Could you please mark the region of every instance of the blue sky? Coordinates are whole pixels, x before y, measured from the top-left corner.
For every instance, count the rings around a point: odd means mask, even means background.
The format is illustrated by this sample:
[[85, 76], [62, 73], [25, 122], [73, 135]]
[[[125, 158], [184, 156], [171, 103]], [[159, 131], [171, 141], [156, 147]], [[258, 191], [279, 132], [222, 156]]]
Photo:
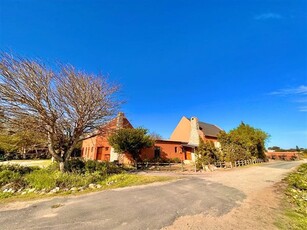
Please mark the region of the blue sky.
[[121, 108], [134, 126], [141, 126], [168, 138], [182, 116], [196, 116], [202, 121], [215, 124], [227, 131], [237, 126], [242, 121], [265, 131], [271, 135], [268, 146], [278, 145], [285, 148], [298, 146], [307, 148], [307, 1], [279, 0], [241, 0], [182, 1], [160, 0], [68, 1], [0, 0], [0, 51], [10, 51], [28, 57], [37, 57], [48, 63], [60, 62], [69, 63], [89, 73], [101, 73], [109, 76], [110, 80], [123, 85], [119, 96], [127, 101]]

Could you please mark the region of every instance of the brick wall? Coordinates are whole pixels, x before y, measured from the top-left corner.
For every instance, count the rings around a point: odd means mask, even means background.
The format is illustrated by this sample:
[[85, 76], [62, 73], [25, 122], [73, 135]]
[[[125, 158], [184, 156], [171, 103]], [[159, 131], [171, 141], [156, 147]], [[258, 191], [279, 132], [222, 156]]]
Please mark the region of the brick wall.
[[266, 156], [270, 159], [281, 160], [292, 160], [299, 159], [299, 154], [296, 152], [265, 152]]

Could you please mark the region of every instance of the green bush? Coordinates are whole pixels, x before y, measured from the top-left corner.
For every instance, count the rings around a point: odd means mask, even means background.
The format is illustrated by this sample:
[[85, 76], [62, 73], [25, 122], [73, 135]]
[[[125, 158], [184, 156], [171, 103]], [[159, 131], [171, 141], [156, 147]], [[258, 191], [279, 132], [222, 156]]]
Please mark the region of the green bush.
[[[124, 170], [115, 164], [116, 163], [110, 162], [101, 162], [93, 160], [89, 160], [85, 161], [81, 159], [77, 158], [75, 158], [70, 160], [65, 163], [65, 168], [66, 172], [81, 174], [98, 172], [100, 175], [104, 176], [108, 174], [115, 174], [120, 173]], [[47, 167], [47, 169], [51, 172], [55, 171], [59, 171], [59, 164], [56, 162]]]
[[290, 174], [287, 179], [290, 186], [295, 188], [299, 190], [307, 190], [307, 164], [303, 164], [298, 168], [297, 172]]
[[0, 165], [0, 172], [3, 171], [7, 170], [23, 175], [27, 174], [35, 170], [41, 169], [39, 167], [31, 166], [32, 167], [27, 166], [23, 166], [16, 164], [6, 164], [4, 165]]
[[106, 166], [107, 168], [107, 174], [117, 174], [122, 173], [124, 172], [123, 168], [119, 167], [119, 166], [112, 162], [107, 162]]
[[13, 196], [15, 194], [9, 193], [6, 192], [6, 193], [0, 191], [0, 200], [3, 199], [8, 198]]
[[50, 172], [50, 170], [46, 169], [42, 169], [33, 172], [30, 174], [26, 175], [25, 179], [28, 183], [29, 187], [38, 189], [39, 190], [43, 189], [50, 190], [56, 187], [65, 188], [79, 187], [86, 186], [91, 183], [96, 183], [104, 179], [105, 177], [100, 174], [101, 173], [95, 172], [90, 174], [88, 173], [83, 174], [71, 173], [61, 173], [60, 171], [56, 171]]
[[0, 186], [6, 185], [6, 184], [20, 180], [22, 177], [19, 173], [8, 170], [4, 170], [0, 172]]
[[91, 183], [95, 183], [99, 181], [105, 179], [99, 175], [95, 174], [96, 173], [90, 174], [83, 174], [85, 175], [80, 174], [66, 173], [61, 173], [59, 177], [56, 178], [56, 186], [61, 188], [65, 188], [80, 187], [89, 185]]
[[59, 172], [53, 171], [55, 172], [50, 172], [50, 170], [46, 169], [42, 169], [33, 172], [25, 176], [25, 179], [29, 185], [29, 187], [38, 189], [39, 190], [44, 189], [49, 190], [54, 188], [55, 186], [56, 188], [56, 175], [61, 173]]
[[286, 194], [285, 213], [285, 218], [276, 223], [280, 229], [305, 229], [307, 225], [307, 201], [306, 203], [307, 195], [307, 163], [300, 165], [296, 171], [291, 173], [286, 179], [288, 185], [286, 190]]
[[169, 163], [172, 161], [170, 159], [166, 159], [158, 157], [158, 158], [153, 159], [152, 162], [157, 163]]
[[24, 179], [22, 175], [17, 172], [15, 172], [8, 170], [4, 170], [0, 172], [0, 187], [6, 187], [6, 185], [9, 185], [9, 188], [11, 188], [15, 190], [17, 190], [26, 186], [27, 185], [25, 180]]
[[48, 165], [45, 169], [49, 171], [50, 172], [55, 172], [60, 170], [59, 165], [59, 163], [57, 162], [53, 162], [52, 164]]
[[92, 173], [97, 172], [104, 176], [110, 174], [114, 174], [121, 173], [123, 170], [115, 164], [112, 162], [102, 162], [91, 160], [89, 160], [85, 162], [85, 171], [88, 173]]
[[85, 167], [86, 172], [91, 173], [95, 172], [97, 169], [98, 168], [102, 168], [102, 165], [98, 165], [100, 164], [96, 161], [92, 160], [88, 160], [87, 162], [86, 160]]
[[82, 160], [78, 158], [73, 158], [75, 159], [72, 159], [66, 162], [65, 167], [66, 171], [76, 173], [85, 173], [85, 162]]
[[171, 161], [174, 163], [181, 163], [181, 160], [180, 159], [176, 157], [177, 158], [173, 158]]
[[299, 167], [297, 171], [290, 174], [287, 178], [288, 185], [287, 192], [286, 192], [292, 203], [293, 204], [295, 204], [295, 210], [299, 213], [307, 217], [307, 204], [306, 200], [307, 196], [307, 164], [304, 164]]

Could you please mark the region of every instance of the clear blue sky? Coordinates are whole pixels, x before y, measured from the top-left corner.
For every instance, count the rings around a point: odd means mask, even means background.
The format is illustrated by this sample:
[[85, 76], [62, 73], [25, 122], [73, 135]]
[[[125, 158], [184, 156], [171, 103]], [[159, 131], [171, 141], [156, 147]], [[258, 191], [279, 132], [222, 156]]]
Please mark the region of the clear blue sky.
[[237, 0], [185, 1], [175, 0], [148, 0], [68, 1], [0, 0], [0, 49], [29, 57], [38, 57], [49, 63], [57, 61], [68, 63], [88, 72], [108, 74], [111, 81], [122, 84], [120, 96], [128, 102], [121, 108], [134, 126], [141, 126], [168, 138], [182, 116], [196, 116], [202, 121], [215, 124], [227, 131], [235, 127], [242, 121], [267, 132], [271, 135], [268, 146], [278, 145], [285, 148], [298, 146], [307, 148], [307, 1], [291, 0]]

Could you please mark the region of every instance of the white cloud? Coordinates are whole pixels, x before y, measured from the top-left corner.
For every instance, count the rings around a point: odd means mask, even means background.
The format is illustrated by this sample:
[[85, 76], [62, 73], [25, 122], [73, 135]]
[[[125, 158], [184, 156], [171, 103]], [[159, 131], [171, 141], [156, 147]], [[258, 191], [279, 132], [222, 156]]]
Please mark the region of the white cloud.
[[277, 91], [271, 92], [270, 95], [282, 96], [289, 97], [295, 100], [293, 101], [297, 103], [300, 105], [297, 109], [301, 112], [307, 112], [307, 86], [303, 85], [302, 85], [295, 88], [282, 89]]
[[307, 106], [301, 106], [300, 108], [299, 106], [299, 111], [303, 112], [307, 112]]
[[307, 95], [307, 86], [303, 85], [300, 86], [296, 88], [283, 89], [269, 93], [272, 95]]
[[282, 19], [282, 16], [280, 14], [276, 13], [269, 12], [269, 13], [260, 14], [255, 16], [254, 19], [257, 20], [261, 20], [276, 19]]

